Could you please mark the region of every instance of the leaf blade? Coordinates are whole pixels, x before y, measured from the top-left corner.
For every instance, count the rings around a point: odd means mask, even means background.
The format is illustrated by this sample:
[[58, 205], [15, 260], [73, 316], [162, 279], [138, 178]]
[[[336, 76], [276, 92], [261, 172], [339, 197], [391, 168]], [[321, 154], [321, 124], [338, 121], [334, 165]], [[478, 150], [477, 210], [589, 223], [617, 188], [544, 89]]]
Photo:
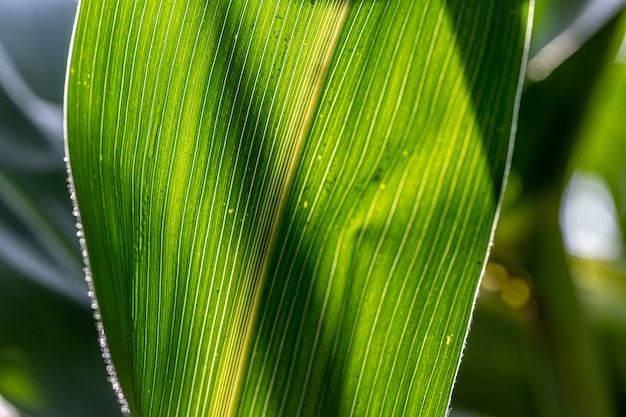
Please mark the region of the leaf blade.
[[[90, 259], [112, 352], [133, 411], [136, 415], [221, 415], [315, 413], [317, 409], [347, 415], [399, 410], [444, 412], [450, 395], [420, 405], [412, 386], [428, 389], [430, 375], [404, 374], [424, 356], [439, 358], [439, 346], [427, 346], [415, 356], [405, 353], [382, 367], [385, 376], [403, 359], [408, 367], [379, 381], [380, 360], [371, 376], [365, 366], [371, 355], [379, 355], [389, 339], [377, 322], [405, 317], [390, 335], [403, 342], [408, 328], [416, 332], [410, 344], [400, 344], [399, 352], [418, 343], [416, 336], [438, 340], [455, 337], [453, 350], [446, 350], [437, 376], [449, 392], [460, 351], [481, 265], [466, 268], [473, 277], [462, 281], [462, 292], [439, 291], [434, 298], [424, 293], [438, 277], [446, 282], [459, 249], [443, 234], [458, 227], [472, 249], [462, 257], [485, 255], [502, 177], [518, 75], [496, 77], [506, 88], [506, 96], [498, 96], [498, 84], [488, 92], [507, 108], [495, 119], [504, 125], [504, 134], [487, 129], [489, 159], [484, 156], [481, 136], [473, 132], [472, 93], [463, 89], [466, 62], [456, 56], [455, 29], [463, 28], [464, 16], [477, 17], [468, 30], [475, 35], [481, 18], [502, 28], [526, 14], [523, 1], [509, 9], [463, 10], [464, 2], [426, 4], [423, 9], [409, 2], [280, 2], [209, 4], [194, 1], [147, 4], [138, 18], [131, 2], [88, 3], [77, 28], [68, 93], [68, 144], [87, 240], [104, 242], [103, 248], [90, 249]], [[463, 210], [480, 221], [471, 238], [465, 224], [449, 223], [453, 207], [475, 201], [477, 195], [491, 197], [485, 205]], [[431, 333], [431, 321], [421, 322], [427, 313], [436, 311], [443, 299], [454, 305], [441, 308], [440, 315], [461, 313], [453, 335], [445, 334], [446, 322], [440, 321]], [[514, 41], [512, 70], [521, 65], [524, 29], [512, 24], [516, 32], [496, 43], [498, 52]], [[342, 381], [351, 380], [343, 396], [331, 398], [323, 381]], [[420, 268], [427, 270], [416, 282], [391, 280], [389, 271], [415, 279]], [[478, 192], [454, 185], [467, 174]], [[286, 324], [279, 345], [273, 342], [278, 322]], [[471, 155], [454, 171], [449, 165], [469, 150]], [[454, 67], [452, 89], [444, 82], [447, 66]], [[373, 390], [379, 382], [391, 398], [379, 398]], [[409, 236], [410, 229], [425, 230], [422, 241]], [[282, 307], [288, 295], [305, 304]], [[353, 325], [355, 330], [343, 338], [331, 336]], [[436, 202], [425, 212], [417, 209], [429, 198]], [[333, 341], [325, 352], [316, 350], [319, 342]], [[430, 245], [438, 249], [423, 256], [418, 249]], [[320, 149], [333, 150], [325, 166]], [[311, 202], [310, 217], [297, 211]], [[476, 76], [482, 68], [470, 52]], [[423, 300], [428, 308], [417, 312], [412, 309]], [[115, 33], [128, 34], [123, 43], [116, 40]], [[491, 40], [481, 37], [483, 52]], [[465, 116], [445, 118], [458, 110]], [[390, 293], [403, 300], [394, 305]], [[510, 21], [500, 17], [513, 10]], [[417, 105], [430, 100], [433, 107]], [[89, 28], [97, 20], [98, 31]]]

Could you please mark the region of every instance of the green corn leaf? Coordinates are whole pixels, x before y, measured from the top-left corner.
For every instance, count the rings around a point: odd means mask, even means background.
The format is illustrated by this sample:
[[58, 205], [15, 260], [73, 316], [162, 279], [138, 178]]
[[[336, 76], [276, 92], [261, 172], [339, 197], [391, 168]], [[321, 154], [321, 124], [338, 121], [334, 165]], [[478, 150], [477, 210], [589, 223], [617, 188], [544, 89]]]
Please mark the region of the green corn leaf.
[[107, 0], [80, 2], [66, 92], [67, 146], [93, 280], [110, 352], [133, 416], [443, 416], [446, 412], [494, 222], [504, 176], [526, 47], [531, 1], [300, 0], [163, 1], [147, 2]]

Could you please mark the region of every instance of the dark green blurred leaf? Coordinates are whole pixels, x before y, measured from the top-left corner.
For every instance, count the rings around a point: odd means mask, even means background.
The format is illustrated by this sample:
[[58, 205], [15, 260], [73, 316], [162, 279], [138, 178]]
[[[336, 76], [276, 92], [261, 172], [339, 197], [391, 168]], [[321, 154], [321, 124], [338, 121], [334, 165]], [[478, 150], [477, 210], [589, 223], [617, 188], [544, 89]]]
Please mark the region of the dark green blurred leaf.
[[18, 0], [0, 2], [0, 394], [32, 417], [108, 417], [120, 414], [110, 387], [97, 341], [97, 336], [87, 294], [66, 183], [62, 139], [62, 101], [64, 72], [75, 4], [71, 1], [35, 1]]

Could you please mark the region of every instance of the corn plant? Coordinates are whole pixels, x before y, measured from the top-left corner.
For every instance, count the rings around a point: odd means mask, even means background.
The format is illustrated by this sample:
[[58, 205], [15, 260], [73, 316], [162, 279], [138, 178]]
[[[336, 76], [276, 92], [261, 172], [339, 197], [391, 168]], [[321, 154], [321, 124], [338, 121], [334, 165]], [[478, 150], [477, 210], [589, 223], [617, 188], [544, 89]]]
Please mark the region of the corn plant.
[[[109, 390], [85, 380], [106, 381], [90, 368], [80, 374], [55, 358], [71, 356], [84, 367], [102, 363], [100, 358], [83, 359], [83, 352], [100, 352], [122, 414], [137, 416], [465, 416], [451, 405], [499, 417], [615, 415], [621, 411], [620, 370], [609, 381], [604, 366], [620, 367], [619, 357], [601, 362], [587, 325], [587, 306], [584, 292], [593, 285], [570, 277], [558, 227], [559, 199], [566, 183], [575, 127], [606, 60], [622, 43], [608, 41], [617, 28], [613, 23], [545, 81], [523, 88], [535, 1], [401, 0], [261, 0], [132, 2], [125, 0], [81, 1], [78, 6], [65, 86], [65, 158], [79, 237], [66, 239], [46, 219], [49, 200], [27, 198], [0, 164], [0, 199], [10, 194], [15, 213], [24, 212], [61, 269], [34, 284], [26, 278], [14, 287], [0, 278], [0, 299], [9, 300], [26, 289], [40, 303], [35, 328], [15, 330], [21, 339], [5, 339], [7, 320], [0, 322], [0, 393], [32, 417], [117, 415]], [[81, 330], [92, 325], [84, 310], [91, 304], [98, 334], [82, 339], [68, 338], [73, 316]], [[605, 171], [619, 164], [620, 142], [606, 140], [614, 158], [596, 156]], [[85, 276], [90, 288], [65, 284], [62, 275]], [[57, 341], [44, 349], [21, 350], [53, 335]], [[473, 315], [475, 322], [463, 366], [459, 369]], [[573, 90], [567, 82], [570, 74], [587, 75]], [[604, 155], [603, 147], [587, 145], [589, 155]], [[538, 2], [539, 18], [547, 16], [546, 5], [559, 3]], [[586, 132], [597, 132], [601, 122], [585, 122]], [[0, 27], [0, 92], [4, 73]], [[504, 189], [510, 169], [514, 175], [503, 204]], [[530, 75], [535, 76], [541, 52], [531, 62]], [[619, 289], [608, 306], [619, 311]], [[484, 292], [474, 313], [481, 276]], [[624, 332], [610, 331], [617, 347]], [[43, 134], [56, 134], [34, 119]], [[2, 313], [17, 304], [0, 302]], [[512, 157], [515, 136], [521, 151]], [[495, 227], [501, 210], [504, 216], [497, 233]], [[617, 88], [611, 103], [620, 102]], [[617, 197], [620, 183], [611, 183]], [[553, 136], [557, 124], [564, 134]]]
[[301, 1], [272, 0], [256, 2], [243, 1], [83, 2], [79, 7], [67, 84], [67, 149], [88, 276], [94, 285], [99, 309], [125, 410], [137, 416], [324, 415], [445, 415], [481, 274], [484, 267], [506, 171], [528, 40], [529, 2]]

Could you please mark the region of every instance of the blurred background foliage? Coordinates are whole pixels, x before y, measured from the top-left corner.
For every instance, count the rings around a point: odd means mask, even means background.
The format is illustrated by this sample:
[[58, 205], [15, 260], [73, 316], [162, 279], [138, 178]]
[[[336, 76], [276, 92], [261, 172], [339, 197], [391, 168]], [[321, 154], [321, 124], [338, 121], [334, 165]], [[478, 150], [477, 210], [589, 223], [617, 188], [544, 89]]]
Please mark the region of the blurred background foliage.
[[[624, 249], [626, 228], [626, 18], [622, 12], [624, 0], [538, 0], [527, 80], [522, 99], [513, 165], [492, 252], [477, 304], [475, 315], [453, 397], [451, 416], [535, 417], [626, 416], [626, 256]], [[64, 73], [76, 0], [0, 0], [0, 417], [120, 416], [101, 356], [87, 292], [66, 185], [62, 133], [62, 106]]]
[[62, 417], [111, 416], [120, 415], [102, 360], [82, 269], [71, 206], [68, 195], [63, 157], [62, 103], [65, 68], [74, 15], [77, 3], [69, 0], [0, 0], [0, 395], [29, 416]]

